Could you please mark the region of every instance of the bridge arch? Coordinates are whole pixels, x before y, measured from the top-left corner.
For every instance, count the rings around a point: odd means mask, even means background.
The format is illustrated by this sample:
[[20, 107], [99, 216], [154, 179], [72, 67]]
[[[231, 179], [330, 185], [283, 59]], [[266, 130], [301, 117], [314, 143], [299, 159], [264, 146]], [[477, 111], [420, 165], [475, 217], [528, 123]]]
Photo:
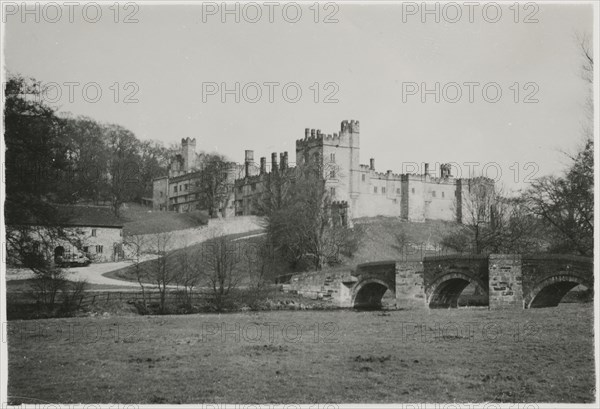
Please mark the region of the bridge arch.
[[558, 305], [562, 299], [570, 290], [579, 285], [583, 285], [589, 289], [593, 287], [593, 283], [582, 277], [570, 274], [558, 274], [544, 279], [533, 288], [530, 293], [525, 308], [533, 308], [554, 307]]
[[437, 278], [429, 287], [427, 302], [430, 308], [458, 308], [458, 300], [462, 292], [469, 284], [473, 283], [483, 293], [488, 293], [487, 286], [478, 279], [471, 275], [460, 272], [450, 272]]
[[352, 293], [352, 300], [351, 304], [353, 308], [368, 309], [380, 309], [382, 306], [382, 299], [387, 290], [395, 292], [394, 289], [390, 288], [389, 284], [382, 280], [374, 278], [368, 278], [356, 284]]

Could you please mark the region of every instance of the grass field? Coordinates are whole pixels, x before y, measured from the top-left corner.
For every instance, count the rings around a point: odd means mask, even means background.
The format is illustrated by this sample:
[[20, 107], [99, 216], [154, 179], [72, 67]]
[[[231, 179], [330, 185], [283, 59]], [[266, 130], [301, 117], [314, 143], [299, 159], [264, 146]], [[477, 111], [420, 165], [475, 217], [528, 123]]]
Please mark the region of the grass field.
[[422, 402], [482, 402], [593, 402], [594, 384], [593, 304], [562, 304], [556, 308], [529, 310], [495, 311], [475, 309], [358, 312], [350, 310], [326, 311], [287, 311], [217, 315], [118, 317], [8, 322], [9, 373], [8, 392], [11, 403], [77, 402], [190, 403], [211, 403]]

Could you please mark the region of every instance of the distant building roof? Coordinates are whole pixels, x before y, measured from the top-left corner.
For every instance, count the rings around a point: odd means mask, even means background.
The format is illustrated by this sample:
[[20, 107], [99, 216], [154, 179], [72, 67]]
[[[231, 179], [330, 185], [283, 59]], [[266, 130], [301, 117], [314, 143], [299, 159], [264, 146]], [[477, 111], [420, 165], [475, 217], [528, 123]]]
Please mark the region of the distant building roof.
[[58, 208], [65, 221], [65, 225], [72, 226], [107, 227], [122, 228], [124, 224], [124, 221], [114, 215], [114, 212], [109, 207], [92, 206], [62, 205], [58, 207]]

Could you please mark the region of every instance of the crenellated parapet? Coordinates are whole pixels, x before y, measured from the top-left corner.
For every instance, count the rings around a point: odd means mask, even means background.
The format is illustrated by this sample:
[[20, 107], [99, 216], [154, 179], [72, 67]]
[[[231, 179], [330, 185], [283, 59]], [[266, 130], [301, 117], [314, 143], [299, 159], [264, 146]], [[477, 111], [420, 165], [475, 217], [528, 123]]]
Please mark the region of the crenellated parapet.
[[296, 140], [296, 147], [298, 151], [306, 148], [312, 148], [323, 145], [350, 146], [350, 140], [349, 135], [354, 134], [358, 135], [360, 131], [359, 120], [345, 120], [341, 122], [340, 133], [327, 134], [322, 133], [320, 129], [305, 128], [305, 135], [303, 139]]
[[348, 202], [346, 201], [334, 201], [331, 203], [332, 207], [339, 208], [348, 208], [349, 206]]
[[402, 175], [398, 173], [394, 173], [390, 170], [386, 171], [388, 172], [373, 172], [373, 176], [376, 178], [386, 180], [401, 180]]
[[189, 145], [194, 145], [194, 147], [196, 143], [196, 139], [194, 138], [186, 137], [188, 138], [182, 138], [181, 141], [182, 146]]
[[340, 132], [343, 134], [346, 133], [358, 133], [360, 132], [360, 128], [359, 121], [357, 120], [345, 120], [341, 122]]

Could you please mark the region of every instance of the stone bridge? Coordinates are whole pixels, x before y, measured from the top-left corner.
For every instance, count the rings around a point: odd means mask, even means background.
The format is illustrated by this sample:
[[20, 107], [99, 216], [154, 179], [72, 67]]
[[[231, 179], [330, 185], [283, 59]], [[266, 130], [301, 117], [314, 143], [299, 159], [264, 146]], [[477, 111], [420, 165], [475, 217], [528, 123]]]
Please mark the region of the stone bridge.
[[483, 297], [487, 299], [489, 308], [532, 308], [556, 306], [571, 289], [578, 285], [593, 289], [593, 259], [579, 256], [546, 254], [542, 255], [494, 254], [488, 256], [460, 255], [425, 257], [422, 262], [381, 261], [358, 265], [353, 271], [343, 270], [293, 275], [289, 289], [307, 297], [328, 299], [338, 307], [380, 308], [385, 293], [389, 291], [393, 294], [397, 308], [427, 307], [432, 308], [454, 308], [458, 306], [458, 299], [466, 286], [473, 285]]

